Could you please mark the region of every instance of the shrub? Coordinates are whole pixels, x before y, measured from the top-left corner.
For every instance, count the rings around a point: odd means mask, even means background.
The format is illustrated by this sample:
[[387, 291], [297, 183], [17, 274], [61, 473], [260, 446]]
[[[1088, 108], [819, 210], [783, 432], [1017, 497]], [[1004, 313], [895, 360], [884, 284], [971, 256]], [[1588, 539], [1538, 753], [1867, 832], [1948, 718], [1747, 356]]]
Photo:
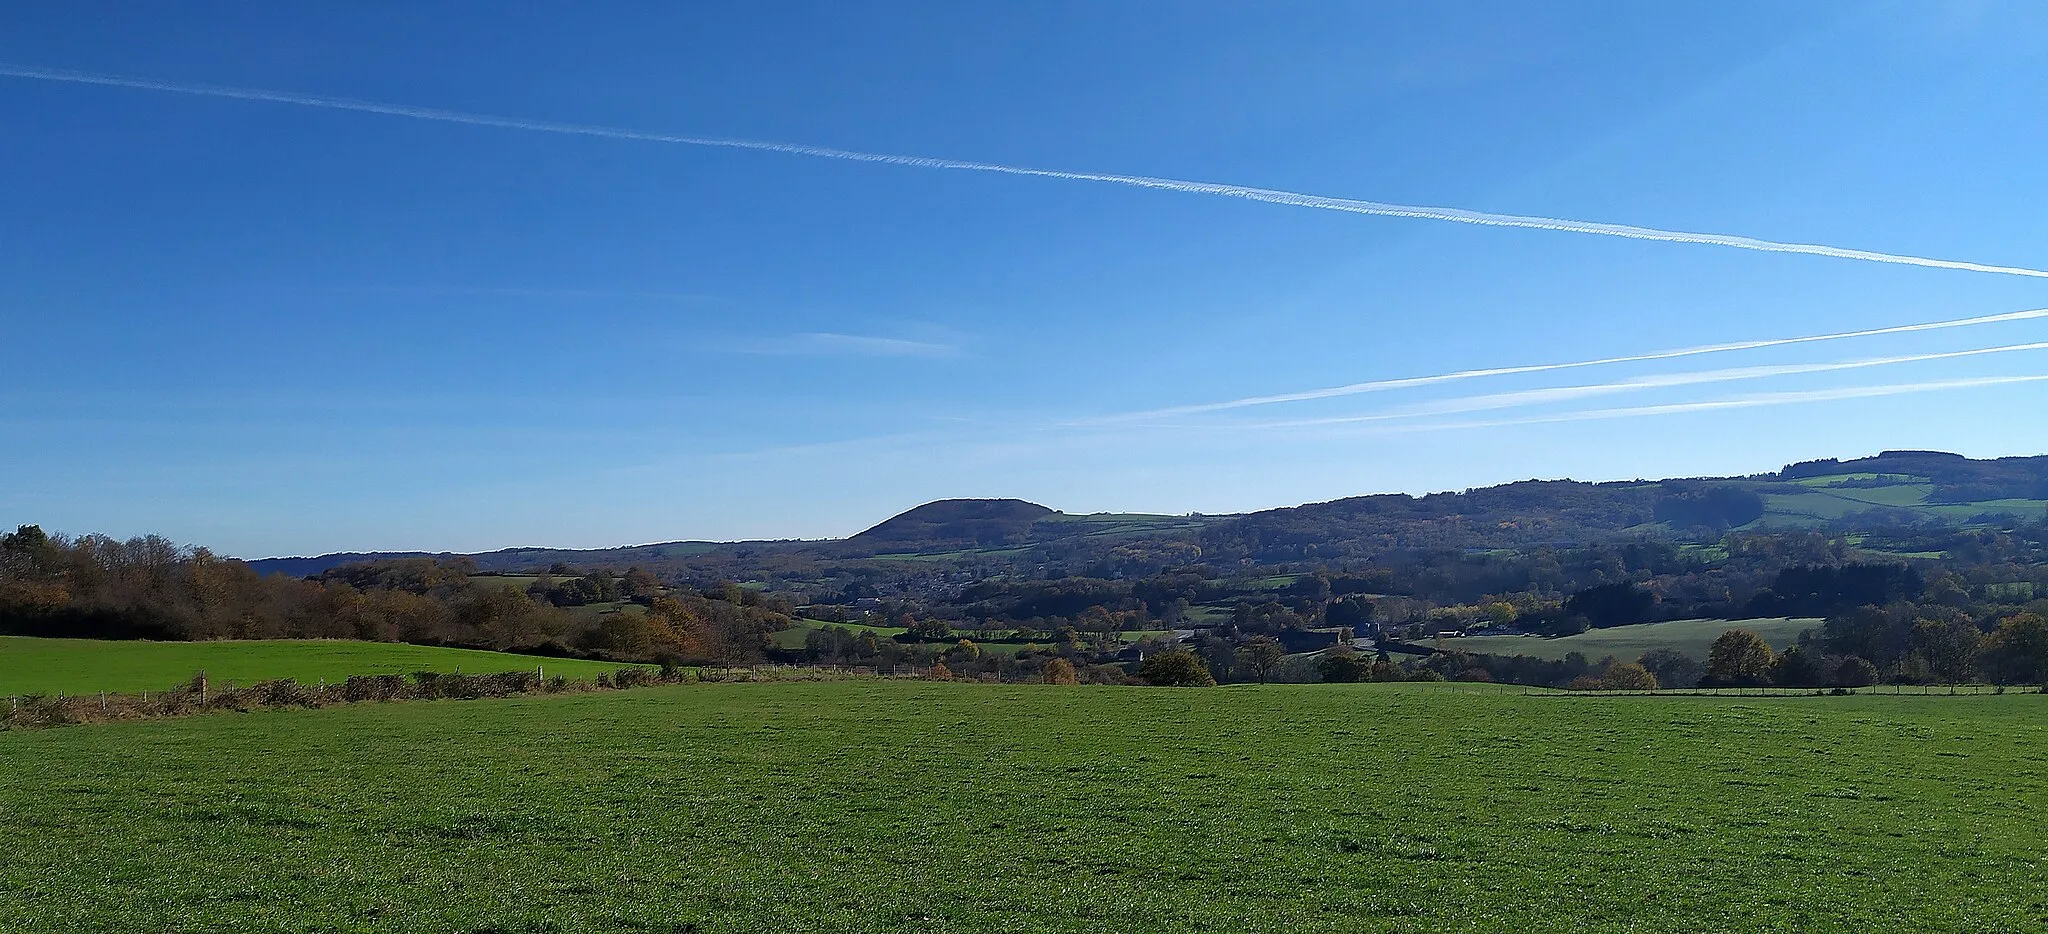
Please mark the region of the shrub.
[[1366, 671], [1366, 664], [1361, 662], [1356, 656], [1338, 654], [1325, 657], [1317, 664], [1317, 671], [1322, 681], [1332, 683], [1347, 683], [1359, 681]]
[[1601, 688], [1612, 690], [1656, 690], [1660, 686], [1656, 677], [1641, 665], [1630, 662], [1618, 662], [1608, 666], [1599, 681]]
[[1872, 685], [1878, 680], [1879, 672], [1872, 663], [1858, 656], [1852, 655], [1842, 660], [1835, 673], [1834, 680], [1837, 685], [1845, 687], [1859, 687]]
[[1144, 660], [1139, 669], [1139, 677], [1148, 684], [1155, 686], [1200, 687], [1215, 685], [1214, 678], [1202, 660], [1192, 652], [1184, 650], [1171, 650], [1152, 655]]
[[1041, 672], [1041, 679], [1045, 684], [1066, 685], [1077, 684], [1079, 680], [1077, 673], [1072, 663], [1063, 658], [1053, 658], [1046, 663]]

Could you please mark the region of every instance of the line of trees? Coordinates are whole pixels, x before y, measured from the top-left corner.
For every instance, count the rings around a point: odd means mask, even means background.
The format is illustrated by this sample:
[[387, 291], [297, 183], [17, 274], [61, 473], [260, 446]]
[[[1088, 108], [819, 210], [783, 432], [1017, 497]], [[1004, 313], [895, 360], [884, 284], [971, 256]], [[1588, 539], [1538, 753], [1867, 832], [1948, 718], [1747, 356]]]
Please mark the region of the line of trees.
[[1808, 633], [1799, 644], [1778, 655], [1756, 632], [1735, 628], [1721, 635], [1711, 647], [1701, 686], [1857, 687], [1880, 682], [1953, 684], [1981, 680], [1999, 684], [2048, 684], [2048, 619], [2033, 612], [2016, 613], [2001, 620], [1988, 634], [1966, 619], [1919, 618], [1901, 619], [1899, 613], [1866, 606], [1844, 616], [1831, 618], [1816, 633]]
[[[478, 573], [470, 559], [407, 558], [339, 566], [310, 579], [258, 575], [243, 561], [218, 557], [204, 548], [183, 548], [157, 535], [120, 540], [96, 534], [66, 539], [28, 524], [0, 537], [0, 633], [33, 636], [172, 640], [331, 638], [458, 646], [635, 661], [742, 664], [762, 659], [769, 634], [791, 626], [790, 609], [772, 598], [729, 584], [703, 589], [667, 588], [638, 568], [616, 577], [603, 570], [564, 579], [548, 575], [524, 589]], [[601, 613], [571, 611], [606, 598], [632, 602]]]

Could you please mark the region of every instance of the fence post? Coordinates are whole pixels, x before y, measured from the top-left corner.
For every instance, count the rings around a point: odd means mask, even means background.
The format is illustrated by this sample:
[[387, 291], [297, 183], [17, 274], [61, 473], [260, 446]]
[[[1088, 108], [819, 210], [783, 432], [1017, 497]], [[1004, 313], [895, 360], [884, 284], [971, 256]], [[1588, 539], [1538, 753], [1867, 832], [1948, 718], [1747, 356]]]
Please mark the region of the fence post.
[[109, 709], [107, 692], [103, 690], [100, 693], [100, 705], [104, 715]]

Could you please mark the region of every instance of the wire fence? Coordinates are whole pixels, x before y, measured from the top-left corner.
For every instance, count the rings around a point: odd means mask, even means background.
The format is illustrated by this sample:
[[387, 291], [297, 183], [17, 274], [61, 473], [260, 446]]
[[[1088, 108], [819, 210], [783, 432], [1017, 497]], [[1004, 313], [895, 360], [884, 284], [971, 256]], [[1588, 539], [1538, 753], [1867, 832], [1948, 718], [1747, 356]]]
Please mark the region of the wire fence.
[[1757, 697], [1868, 696], [1905, 696], [1926, 697], [2048, 693], [2048, 688], [2030, 684], [2007, 684], [1969, 683], [1965, 684], [1926, 685], [1889, 684], [1846, 687], [1800, 687], [1766, 686], [1671, 688], [1644, 690], [1616, 689], [1566, 690], [1561, 689], [1532, 692], [1549, 695], [1598, 696], [1678, 696]]

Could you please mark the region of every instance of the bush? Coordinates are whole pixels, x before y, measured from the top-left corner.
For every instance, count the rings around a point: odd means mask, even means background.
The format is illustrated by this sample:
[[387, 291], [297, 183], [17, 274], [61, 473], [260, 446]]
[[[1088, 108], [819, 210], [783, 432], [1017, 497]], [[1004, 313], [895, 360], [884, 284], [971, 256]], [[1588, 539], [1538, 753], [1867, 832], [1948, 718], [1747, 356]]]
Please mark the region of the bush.
[[1872, 663], [1858, 656], [1853, 655], [1844, 659], [1836, 669], [1834, 680], [1837, 685], [1845, 687], [1859, 687], [1872, 685], [1878, 680], [1879, 672]]
[[1599, 681], [1601, 688], [1611, 690], [1636, 690], [1640, 691], [1655, 690], [1660, 687], [1657, 678], [1641, 665], [1629, 662], [1618, 662], [1608, 666]]
[[1361, 662], [1356, 656], [1346, 655], [1330, 655], [1321, 660], [1316, 667], [1322, 681], [1330, 683], [1347, 683], [1359, 681], [1366, 671], [1366, 664]]
[[288, 679], [281, 679], [257, 683], [250, 690], [259, 704], [272, 707], [296, 706], [318, 707], [318, 697], [294, 680]]
[[1073, 664], [1064, 658], [1053, 658], [1046, 663], [1041, 672], [1041, 679], [1045, 684], [1066, 685], [1077, 684], [1079, 679]]
[[1185, 650], [1172, 650], [1151, 655], [1140, 665], [1139, 677], [1148, 684], [1155, 686], [1174, 686], [1191, 687], [1212, 686], [1216, 683], [1206, 664], [1193, 653]]

